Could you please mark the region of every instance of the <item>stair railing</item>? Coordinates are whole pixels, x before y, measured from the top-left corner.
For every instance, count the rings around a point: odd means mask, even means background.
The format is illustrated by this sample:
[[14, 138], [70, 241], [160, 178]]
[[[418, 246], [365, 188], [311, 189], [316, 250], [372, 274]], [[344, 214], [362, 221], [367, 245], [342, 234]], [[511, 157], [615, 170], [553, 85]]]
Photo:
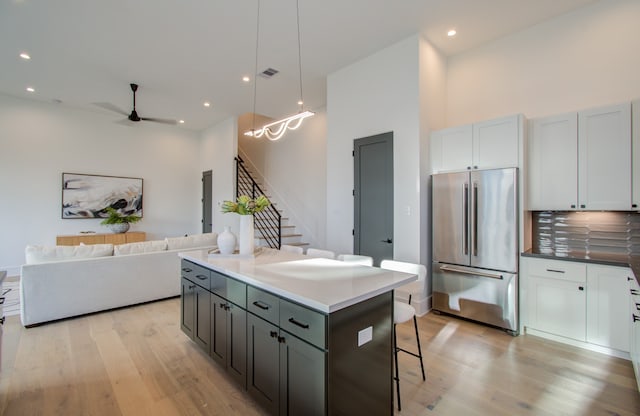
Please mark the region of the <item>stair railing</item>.
[[[258, 213], [254, 214], [254, 225], [256, 230], [259, 234], [265, 240], [269, 247], [273, 248], [280, 249], [282, 237], [282, 216], [272, 203], [269, 207]], [[234, 158], [236, 162], [236, 198], [242, 195], [247, 195], [254, 198], [265, 194], [247, 170], [241, 157], [238, 156]]]

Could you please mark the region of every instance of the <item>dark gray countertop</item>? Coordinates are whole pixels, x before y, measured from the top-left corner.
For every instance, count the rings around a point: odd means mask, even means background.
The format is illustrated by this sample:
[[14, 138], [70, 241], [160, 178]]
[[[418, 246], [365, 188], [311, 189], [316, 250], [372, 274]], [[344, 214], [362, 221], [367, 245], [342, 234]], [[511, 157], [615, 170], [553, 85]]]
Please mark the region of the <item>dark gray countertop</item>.
[[520, 254], [524, 257], [532, 257], [549, 259], [581, 262], [630, 268], [634, 274], [637, 281], [640, 285], [640, 256], [626, 255], [606, 253], [588, 252], [564, 252], [560, 253], [552, 252], [537, 252], [533, 250], [528, 250]]

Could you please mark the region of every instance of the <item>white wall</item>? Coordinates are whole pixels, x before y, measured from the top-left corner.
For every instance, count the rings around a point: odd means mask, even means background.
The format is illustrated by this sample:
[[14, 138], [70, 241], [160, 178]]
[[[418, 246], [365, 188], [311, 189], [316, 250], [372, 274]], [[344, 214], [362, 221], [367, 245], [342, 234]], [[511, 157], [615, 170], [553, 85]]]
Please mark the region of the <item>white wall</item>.
[[[421, 214], [420, 229], [421, 233], [420, 238], [421, 251], [420, 256], [420, 262], [426, 266], [430, 277], [431, 251], [431, 199], [429, 137], [431, 131], [443, 128], [445, 123], [446, 75], [447, 68], [446, 63], [446, 58], [426, 40], [421, 40], [419, 48], [420, 72], [419, 76], [420, 104], [420, 147], [421, 151], [420, 164], [420, 210]], [[430, 299], [431, 295], [431, 279], [427, 279], [425, 295]], [[430, 300], [429, 305], [425, 305], [421, 311], [430, 310]]]
[[242, 135], [239, 136], [239, 147], [247, 159], [246, 161], [256, 169], [257, 178], [262, 180], [277, 206], [303, 236], [302, 241], [309, 243], [310, 247], [326, 248], [326, 108], [316, 109], [316, 115], [305, 120], [299, 129], [287, 132], [279, 141], [270, 141], [265, 138], [256, 139]]
[[453, 126], [520, 112], [531, 118], [622, 102], [640, 97], [640, 0], [605, 0], [595, 4], [547, 21], [474, 50], [451, 58], [448, 63], [447, 126]]
[[419, 37], [413, 36], [330, 75], [327, 84], [327, 247], [337, 252], [350, 253], [353, 249], [353, 163], [352, 152], [354, 139], [392, 131], [394, 143], [394, 259], [418, 262], [421, 257], [420, 234], [420, 197], [421, 185], [420, 162]]
[[225, 226], [230, 226], [235, 235], [238, 235], [239, 225], [238, 215], [229, 213], [224, 215], [221, 211], [221, 205], [224, 200], [235, 200], [235, 165], [234, 158], [237, 154], [237, 118], [230, 118], [201, 132], [200, 164], [200, 177], [204, 171], [212, 170], [212, 221], [212, 230], [218, 233], [222, 232]]
[[82, 230], [109, 232], [98, 220], [61, 219], [61, 188], [63, 172], [135, 177], [143, 178], [143, 220], [132, 226], [132, 230], [146, 231], [150, 239], [195, 233], [200, 231], [200, 173], [192, 165], [199, 157], [199, 141], [196, 133], [176, 127], [142, 122], [134, 126], [125, 126], [115, 123], [113, 117], [94, 112], [70, 109], [56, 105], [0, 95], [0, 269], [8, 269], [10, 275], [18, 274], [20, 265], [24, 263], [24, 249], [27, 244], [54, 245], [56, 234], [75, 234]]

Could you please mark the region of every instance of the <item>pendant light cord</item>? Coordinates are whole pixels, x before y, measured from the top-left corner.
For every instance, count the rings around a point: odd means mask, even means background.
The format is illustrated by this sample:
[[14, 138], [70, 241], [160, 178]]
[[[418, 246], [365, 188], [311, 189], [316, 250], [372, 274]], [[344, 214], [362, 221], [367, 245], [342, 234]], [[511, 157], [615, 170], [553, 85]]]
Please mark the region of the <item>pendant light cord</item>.
[[260, 0], [258, 0], [257, 14], [256, 25], [256, 47], [255, 54], [254, 77], [253, 105], [252, 118], [252, 131], [255, 135], [255, 129], [256, 107], [257, 85], [257, 81], [258, 55], [259, 39], [260, 5]]
[[299, 75], [300, 102], [300, 111], [301, 113], [304, 107], [303, 92], [302, 76], [301, 53], [301, 48], [300, 25], [299, 1], [299, 0], [296, 0], [297, 22], [297, 29], [298, 51]]

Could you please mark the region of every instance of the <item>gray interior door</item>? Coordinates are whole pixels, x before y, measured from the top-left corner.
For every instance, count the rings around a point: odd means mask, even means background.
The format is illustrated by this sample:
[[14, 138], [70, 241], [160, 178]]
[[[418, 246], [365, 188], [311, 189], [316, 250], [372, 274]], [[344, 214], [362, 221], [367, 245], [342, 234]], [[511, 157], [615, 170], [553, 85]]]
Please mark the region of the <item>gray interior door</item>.
[[354, 253], [373, 257], [375, 266], [379, 264], [382, 259], [393, 259], [393, 132], [381, 134], [354, 140]]
[[212, 232], [212, 171], [211, 170], [203, 172], [202, 177], [202, 233], [208, 233]]

